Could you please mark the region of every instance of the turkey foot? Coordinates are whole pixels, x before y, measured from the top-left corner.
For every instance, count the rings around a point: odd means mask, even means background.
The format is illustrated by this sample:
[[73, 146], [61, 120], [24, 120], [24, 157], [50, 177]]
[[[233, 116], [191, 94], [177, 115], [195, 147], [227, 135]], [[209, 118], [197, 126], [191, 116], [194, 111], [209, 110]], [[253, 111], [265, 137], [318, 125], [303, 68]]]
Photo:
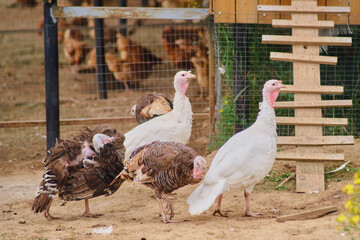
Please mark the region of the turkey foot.
[[262, 214], [260, 213], [250, 211], [246, 211], [245, 214], [245, 216], [250, 217], [257, 217], [257, 218], [262, 216]]
[[101, 216], [103, 215], [101, 214], [92, 214], [90, 213], [89, 204], [89, 200], [87, 199], [85, 199], [85, 211], [83, 215], [85, 217], [93, 218], [97, 218]]
[[216, 207], [213, 213], [212, 214], [214, 217], [217, 213], [218, 214], [223, 217], [227, 217], [228, 215], [225, 213], [221, 211], [221, 204], [223, 195], [221, 193], [218, 197], [218, 202]]

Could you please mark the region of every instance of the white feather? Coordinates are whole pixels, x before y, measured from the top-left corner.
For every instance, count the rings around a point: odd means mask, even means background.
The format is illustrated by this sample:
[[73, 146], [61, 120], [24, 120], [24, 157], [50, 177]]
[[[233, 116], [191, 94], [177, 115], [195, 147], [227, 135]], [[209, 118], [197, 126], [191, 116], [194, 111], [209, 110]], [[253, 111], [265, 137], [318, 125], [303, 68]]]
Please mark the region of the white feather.
[[[130, 155], [136, 148], [148, 144], [154, 141], [174, 141], [182, 143], [187, 144], [190, 138], [192, 125], [192, 116], [193, 114], [191, 104], [189, 100], [186, 96], [176, 92], [174, 97], [173, 106], [173, 110], [161, 116], [152, 119], [146, 122], [139, 125], [128, 132], [124, 134], [125, 138], [124, 145], [126, 149], [125, 158], [126, 162]], [[189, 71], [190, 76], [194, 76]]]
[[276, 151], [276, 129], [275, 114], [273, 108], [268, 104], [268, 100], [265, 96], [259, 114], [254, 124], [248, 128], [234, 135], [218, 150], [204, 179], [202, 184], [189, 196], [188, 201], [190, 214], [199, 214], [208, 209], [219, 195], [223, 194], [233, 188], [237, 188], [246, 189], [247, 192], [251, 192], [254, 186], [264, 178], [271, 169], [275, 159]]

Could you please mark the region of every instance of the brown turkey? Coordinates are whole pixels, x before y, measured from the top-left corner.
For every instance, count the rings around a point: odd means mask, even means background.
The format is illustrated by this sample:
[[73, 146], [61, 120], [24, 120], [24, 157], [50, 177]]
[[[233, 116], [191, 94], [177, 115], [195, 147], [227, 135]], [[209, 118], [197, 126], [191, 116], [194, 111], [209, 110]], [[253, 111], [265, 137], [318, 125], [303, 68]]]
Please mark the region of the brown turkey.
[[[103, 195], [109, 195], [109, 192], [104, 191], [113, 180], [123, 169], [123, 162], [125, 151], [123, 144], [124, 135], [117, 132], [114, 126], [106, 124], [98, 125], [92, 130], [86, 127], [70, 140], [59, 140], [55, 146], [49, 150], [49, 154], [44, 160], [45, 166], [45, 170], [33, 203], [32, 209], [35, 213], [44, 212], [45, 218], [54, 219], [49, 212], [53, 198], [57, 195], [63, 200], [67, 201], [80, 200], [85, 200], [85, 209], [84, 216], [89, 217], [97, 217], [94, 215], [90, 214], [88, 199]], [[120, 186], [122, 182], [120, 181], [117, 188], [113, 188], [114, 193]]]
[[[174, 210], [172, 202], [168, 194], [184, 186], [191, 184], [195, 184], [201, 181], [205, 173], [206, 167], [206, 160], [191, 148], [181, 143], [173, 142], [158, 142], [158, 141], [138, 148], [132, 153], [123, 170], [109, 186], [109, 192], [111, 193], [116, 190], [118, 185], [125, 179], [135, 182], [141, 183], [153, 189], [156, 200], [157, 199], [162, 217], [163, 223], [177, 222], [173, 220], [174, 214]], [[162, 199], [165, 199], [166, 203], [165, 210], [162, 204]], [[168, 213], [170, 218], [165, 217]]]
[[131, 110], [131, 114], [135, 116], [138, 123], [140, 124], [145, 122], [153, 118], [158, 116], [163, 115], [169, 112], [173, 109], [173, 104], [168, 95], [154, 92], [155, 93], [150, 93], [147, 95], [143, 97], [138, 100], [136, 105], [133, 106]]

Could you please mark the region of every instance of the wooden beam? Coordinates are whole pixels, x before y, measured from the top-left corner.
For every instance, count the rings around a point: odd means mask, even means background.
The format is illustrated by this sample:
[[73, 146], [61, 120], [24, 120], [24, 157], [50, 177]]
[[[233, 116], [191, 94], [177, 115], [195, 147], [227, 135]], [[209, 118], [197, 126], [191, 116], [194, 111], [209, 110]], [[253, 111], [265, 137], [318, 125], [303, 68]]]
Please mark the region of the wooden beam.
[[343, 154], [325, 153], [319, 153], [311, 152], [301, 153], [285, 151], [281, 151], [276, 153], [276, 160], [286, 161], [311, 162], [331, 162], [336, 161], [334, 162], [340, 161], [344, 161], [344, 156]]
[[224, 1], [220, 0], [217, 0], [219, 1], [215, 1], [223, 8], [227, 8], [229, 13], [236, 12], [236, 23], [258, 23], [257, 1], [240, 0], [236, 0], [234, 5], [232, 5], [232, 0], [229, 1], [227, 0], [225, 4], [224, 5]]
[[270, 59], [272, 60], [290, 62], [297, 62], [308, 63], [319, 64], [336, 65], [337, 63], [337, 57], [322, 56], [314, 55], [304, 55], [288, 53], [275, 52], [271, 52], [270, 55]]
[[360, 23], [360, 1], [356, 0], [351, 0], [350, 2], [350, 6], [351, 10], [349, 18], [349, 24], [352, 25], [359, 25]]
[[278, 109], [289, 108], [314, 108], [333, 107], [351, 107], [352, 105], [352, 100], [323, 100], [321, 101], [291, 101], [275, 102], [273, 106]]
[[303, 88], [292, 85], [285, 85], [285, 88], [280, 89], [280, 92], [283, 93], [303, 93], [318, 94], [342, 94], [344, 91], [344, 87], [342, 86], [322, 86], [314, 88]]
[[303, 36], [305, 37], [296, 36], [274, 35], [262, 35], [262, 42], [263, 44], [267, 44], [300, 45], [321, 45], [342, 46], [351, 46], [352, 42], [352, 38], [350, 37], [309, 37]]
[[214, 1], [213, 4], [214, 19], [215, 23], [235, 23], [236, 19], [236, 12], [234, 11], [236, 6], [236, 0], [228, 0], [225, 5], [222, 1]]
[[313, 7], [299, 6], [301, 7], [293, 6], [288, 6], [268, 5], [258, 5], [258, 11], [261, 12], [275, 12], [296, 13], [350, 13], [350, 7], [323, 7], [319, 6], [317, 7]]
[[350, 145], [354, 144], [354, 136], [300, 136], [302, 137], [294, 136], [280, 136], [278, 137], [277, 138], [277, 144], [280, 145], [301, 145], [305, 146], [310, 145], [308, 146], [319, 145]]
[[287, 215], [279, 216], [276, 218], [278, 222], [283, 222], [291, 220], [297, 220], [312, 219], [320, 217], [332, 212], [334, 212], [338, 210], [336, 206], [332, 206], [328, 207], [325, 207], [313, 210], [301, 211], [302, 212]]
[[346, 118], [314, 118], [306, 117], [308, 118], [294, 117], [276, 117], [276, 121], [277, 125], [287, 125], [308, 126], [344, 126], [348, 125], [348, 119]]
[[[60, 125], [90, 125], [94, 124], [111, 123], [115, 124], [118, 123], [129, 122], [134, 121], [136, 120], [132, 117], [118, 117], [114, 118], [94, 118], [72, 119], [60, 119]], [[0, 121], [0, 128], [9, 128], [24, 127], [28, 127], [45, 126], [46, 124], [46, 120], [30, 120], [28, 121]], [[209, 118], [209, 114], [207, 113], [197, 113], [193, 115], [193, 119], [196, 120], [208, 120]]]
[[334, 28], [334, 22], [332, 21], [327, 21], [307, 22], [299, 22], [291, 20], [287, 20], [273, 19], [272, 21], [272, 25], [273, 27], [286, 28], [327, 28]]
[[183, 20], [199, 20], [207, 18], [209, 14], [209, 9], [205, 8], [159, 8], [137, 7], [53, 7], [52, 10], [53, 16], [57, 18], [72, 18], [76, 17], [87, 18], [114, 18], [137, 19], [174, 19]]

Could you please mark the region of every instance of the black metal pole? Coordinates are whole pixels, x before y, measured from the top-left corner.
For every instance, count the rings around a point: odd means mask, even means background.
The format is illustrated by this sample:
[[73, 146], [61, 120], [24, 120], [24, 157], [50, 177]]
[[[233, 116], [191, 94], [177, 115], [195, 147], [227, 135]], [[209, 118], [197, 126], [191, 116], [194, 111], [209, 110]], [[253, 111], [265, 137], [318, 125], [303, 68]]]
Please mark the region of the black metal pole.
[[[120, 33], [124, 36], [128, 35], [127, 34], [127, 29], [126, 27], [127, 19], [120, 19], [119, 24], [120, 22]], [[127, 0], [119, 0], [119, 6], [122, 7], [126, 7], [127, 5]]]
[[[99, 93], [100, 99], [107, 99], [107, 94], [106, 75], [107, 71], [105, 59], [105, 49], [104, 44], [105, 46], [104, 35], [104, 20], [102, 19], [96, 19], [94, 20], [95, 24], [95, 33], [96, 55], [96, 64], [97, 76]], [[102, 6], [104, 1], [100, 0], [94, 0], [94, 6]]]
[[58, 59], [58, 32], [57, 21], [54, 20], [50, 13], [51, 7], [56, 6], [58, 1], [54, 0], [50, 3], [44, 0], [44, 32], [45, 73], [46, 102], [46, 126], [47, 146], [47, 150], [55, 146], [56, 142], [60, 135], [59, 118], [59, 82]]
[[[247, 85], [248, 60], [248, 24], [234, 24], [235, 53], [236, 59], [234, 73], [234, 97], [238, 96], [238, 97], [235, 103], [236, 107], [235, 112], [239, 119], [248, 119], [248, 101], [246, 91], [245, 89]], [[240, 131], [244, 129], [244, 126], [236, 122], [235, 127], [235, 133]], [[237, 95], [243, 91], [243, 93], [239, 96]]]

